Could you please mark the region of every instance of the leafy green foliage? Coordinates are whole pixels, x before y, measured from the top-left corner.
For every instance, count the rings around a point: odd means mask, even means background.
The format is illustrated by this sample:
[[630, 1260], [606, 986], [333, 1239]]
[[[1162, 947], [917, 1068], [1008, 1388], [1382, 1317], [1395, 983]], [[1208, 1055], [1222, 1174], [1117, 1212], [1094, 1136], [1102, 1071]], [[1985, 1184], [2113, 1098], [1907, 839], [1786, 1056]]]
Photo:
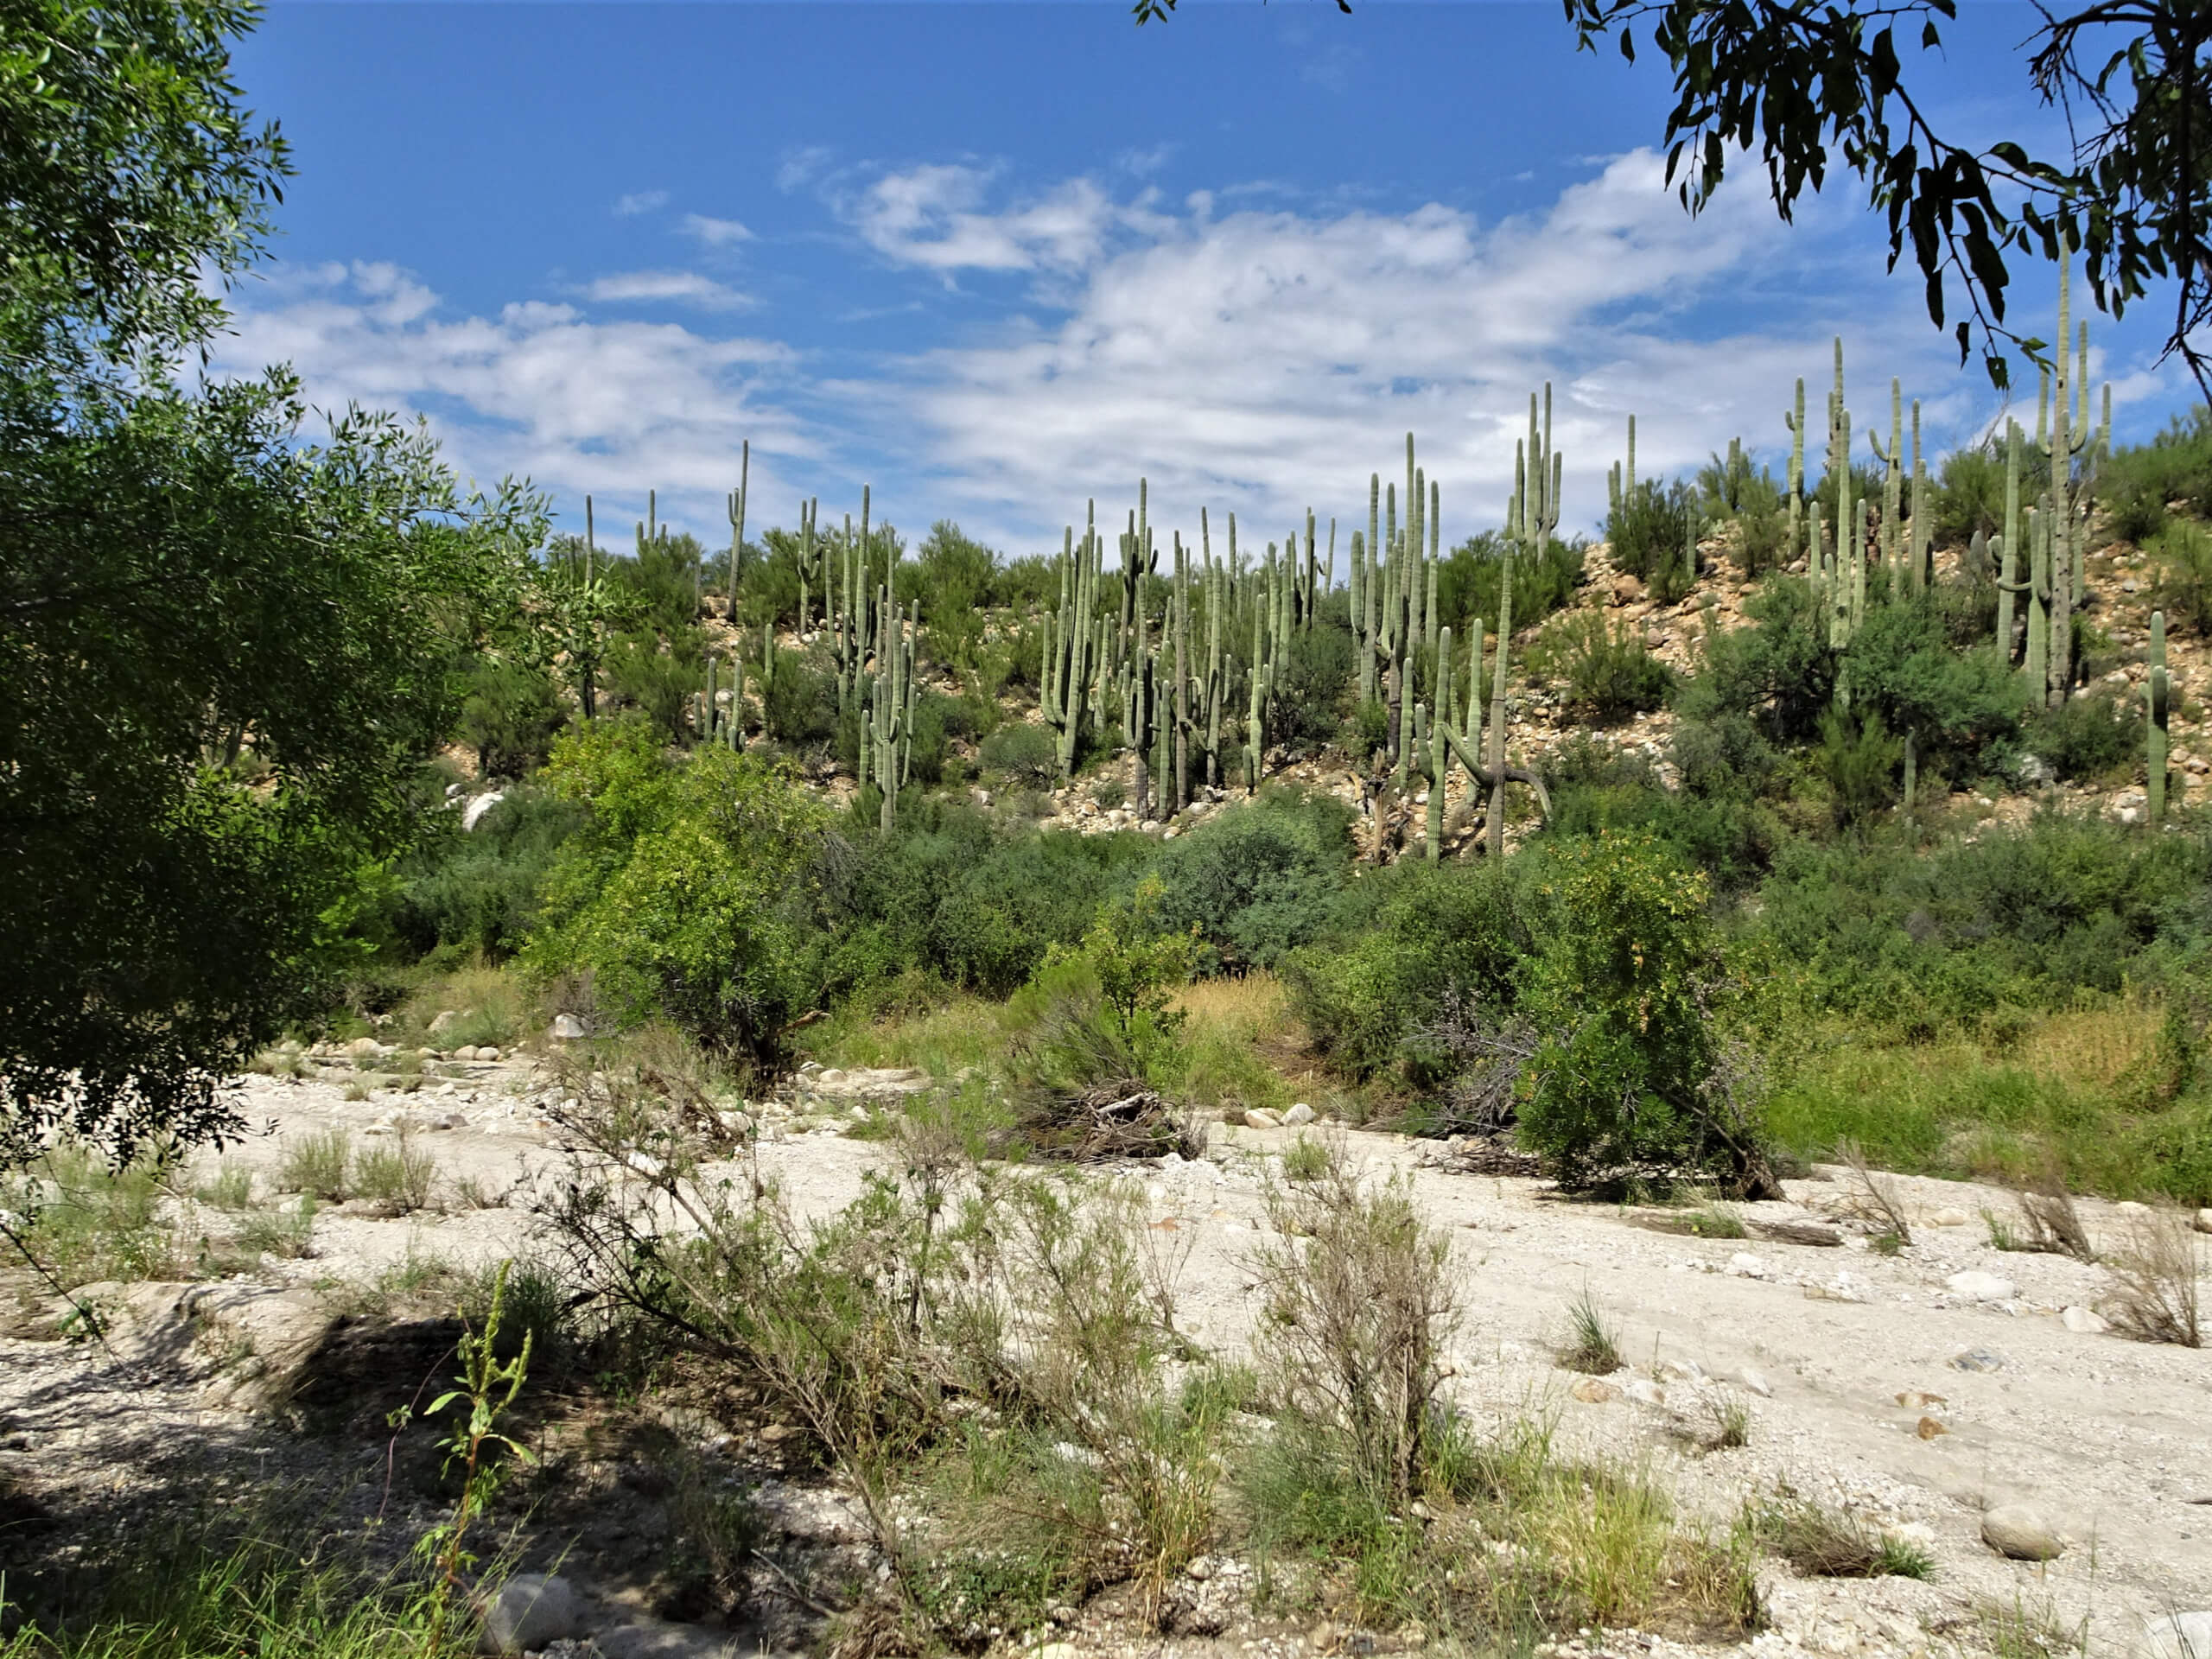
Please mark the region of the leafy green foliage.
[[1696, 540], [1702, 525], [1696, 491], [1681, 481], [1642, 480], [1610, 511], [1605, 529], [1614, 567], [1643, 578], [1651, 598], [1661, 604], [1677, 601], [1696, 581]]
[[[1936, 472], [1933, 497], [1933, 534], [1936, 546], [1965, 545], [1978, 531], [1986, 537], [1995, 537], [2002, 529], [2005, 502], [2005, 464], [2003, 451], [1995, 441], [1982, 445], [1957, 448], [1944, 456]], [[2024, 477], [2023, 488], [2031, 500], [2034, 493]]]
[[1510, 1007], [1516, 995], [1520, 965], [1535, 949], [1541, 905], [1519, 861], [1478, 865], [1406, 862], [1371, 874], [1347, 890], [1332, 924], [1318, 943], [1291, 953], [1282, 969], [1294, 1011], [1308, 1029], [1313, 1046], [1338, 1071], [1358, 1079], [1395, 1071], [1418, 1085], [1435, 1077], [1435, 1058], [1422, 1040], [1423, 1029], [1450, 993], [1485, 1007]]
[[2151, 543], [2148, 550], [2159, 563], [2158, 599], [2169, 611], [2169, 620], [2193, 628], [2201, 638], [2212, 638], [2212, 529], [2200, 524], [2177, 520], [2169, 524]]
[[1904, 753], [1904, 740], [1890, 733], [1878, 710], [1859, 720], [1845, 710], [1834, 710], [1824, 720], [1817, 763], [1829, 787], [1834, 823], [1842, 829], [1864, 823], [1895, 799]]
[[1011, 782], [1037, 787], [1050, 784], [1058, 774], [1057, 740], [1044, 726], [1022, 722], [1003, 726], [982, 741], [978, 753], [984, 766]]
[[2145, 445], [2116, 448], [2099, 467], [2098, 494], [2108, 512], [2111, 532], [2122, 539], [2143, 544], [2167, 526], [2171, 505], [2178, 503], [2201, 518], [2212, 516], [2212, 409], [2202, 405], [2173, 418], [2166, 430]]
[[1276, 666], [1275, 694], [1270, 703], [1269, 741], [1293, 747], [1320, 745], [1334, 739], [1342, 722], [1345, 696], [1356, 682], [1358, 646], [1346, 628], [1323, 624], [1294, 632]]
[[2069, 780], [2103, 777], [2133, 760], [2141, 747], [2141, 715], [2130, 699], [2106, 695], [2085, 694], [2075, 696], [2056, 708], [2038, 711], [2028, 727], [2025, 741], [2028, 750], [2049, 763], [2056, 776]]
[[1708, 887], [1700, 874], [1681, 868], [1647, 837], [1606, 836], [1550, 849], [1547, 888], [1556, 896], [1560, 920], [1528, 978], [1521, 1010], [1540, 1037], [1524, 1078], [1519, 1136], [1570, 1187], [1627, 1180], [1719, 1179], [1738, 1193], [1779, 1192], [1764, 1162], [1748, 1104], [1737, 1097], [1715, 1017], [1727, 985], [1717, 935], [1706, 910]]
[[476, 751], [480, 773], [489, 778], [518, 779], [542, 764], [550, 753], [552, 740], [568, 717], [550, 677], [533, 666], [512, 660], [483, 656], [470, 667], [456, 734], [460, 741]]
[[1610, 626], [1603, 611], [1591, 611], [1567, 620], [1542, 636], [1542, 671], [1566, 681], [1571, 710], [1600, 726], [1660, 707], [1674, 678], [1671, 671], [1649, 651], [1639, 626], [1624, 620], [1618, 631]]
[[1231, 807], [1210, 822], [1161, 847], [1146, 876], [1158, 889], [1153, 909], [1162, 925], [1179, 933], [1194, 933], [1200, 944], [1199, 966], [1208, 973], [1240, 972], [1248, 968], [1274, 969], [1290, 951], [1317, 936], [1350, 874], [1351, 814], [1341, 803], [1325, 795], [1304, 795], [1271, 788], [1252, 803]]
[[416, 954], [448, 961], [476, 956], [497, 961], [518, 952], [537, 920], [544, 880], [561, 847], [584, 823], [586, 809], [575, 800], [526, 785], [509, 789], [501, 803], [482, 814], [474, 831], [461, 831], [456, 812], [442, 816], [420, 847], [399, 864], [388, 925], [395, 940]]
[[[1486, 531], [1460, 543], [1444, 558], [1439, 570], [1439, 612], [1443, 625], [1452, 627], [1456, 640], [1467, 641], [1478, 620], [1496, 626], [1503, 589], [1505, 544], [1501, 533]], [[1513, 614], [1516, 628], [1528, 626], [1567, 605], [1581, 580], [1586, 550], [1581, 543], [1554, 540], [1533, 560], [1516, 549], [1513, 562]]]
[[629, 1020], [664, 1017], [709, 1049], [755, 1063], [772, 1063], [781, 1052], [785, 1026], [810, 1002], [809, 911], [803, 880], [828, 814], [798, 791], [785, 770], [768, 760], [712, 746], [672, 760], [636, 728], [601, 726], [563, 738], [540, 780], [550, 791], [588, 807], [585, 828], [562, 845], [545, 884], [543, 928], [531, 939], [525, 959], [547, 974], [590, 970], [602, 1001]]

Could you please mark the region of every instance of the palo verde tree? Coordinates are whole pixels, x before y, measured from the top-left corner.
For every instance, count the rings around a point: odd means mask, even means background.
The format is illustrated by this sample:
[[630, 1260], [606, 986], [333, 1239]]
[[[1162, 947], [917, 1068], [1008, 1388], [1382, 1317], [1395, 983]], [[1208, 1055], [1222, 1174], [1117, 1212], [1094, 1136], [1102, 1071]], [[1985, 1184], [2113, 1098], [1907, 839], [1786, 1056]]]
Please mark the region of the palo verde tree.
[[461, 645], [512, 597], [526, 552], [542, 536], [542, 505], [524, 489], [465, 503], [425, 435], [390, 421], [349, 412], [321, 443], [303, 442], [297, 385], [282, 371], [246, 385], [195, 385], [177, 368], [222, 318], [205, 284], [251, 260], [284, 169], [275, 130], [254, 126], [228, 79], [228, 44], [254, 13], [208, 0], [136, 0], [91, 8], [42, 0], [0, 3], [0, 1166], [67, 1130], [124, 1154], [150, 1138], [205, 1138], [230, 1124], [214, 1085], [301, 1007], [366, 871], [404, 844], [414, 769], [450, 727], [460, 700]]

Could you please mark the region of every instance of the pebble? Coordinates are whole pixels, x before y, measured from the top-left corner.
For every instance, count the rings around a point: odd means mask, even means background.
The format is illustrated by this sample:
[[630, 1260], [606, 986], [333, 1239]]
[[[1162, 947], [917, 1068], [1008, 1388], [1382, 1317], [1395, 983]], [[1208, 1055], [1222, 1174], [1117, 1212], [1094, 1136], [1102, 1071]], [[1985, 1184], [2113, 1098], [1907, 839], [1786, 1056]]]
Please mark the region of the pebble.
[[1949, 1433], [1949, 1429], [1938, 1420], [1931, 1416], [1923, 1415], [1918, 1421], [1915, 1429], [1918, 1439], [1928, 1440]]
[[1953, 1357], [1949, 1363], [1954, 1369], [1971, 1372], [1993, 1372], [2002, 1370], [2006, 1363], [2004, 1357], [1996, 1351], [1984, 1348], [1977, 1348], [1963, 1351]]
[[2011, 1300], [2017, 1295], [2017, 1288], [2012, 1281], [1980, 1270], [1971, 1269], [1951, 1274], [1945, 1281], [1947, 1287], [1954, 1294], [1978, 1302]]
[[1764, 1280], [1770, 1276], [1770, 1265], [1763, 1258], [1751, 1253], [1738, 1252], [1731, 1255], [1728, 1266], [1731, 1273], [1738, 1276]]
[[2048, 1561], [2062, 1554], [2064, 1546], [2040, 1511], [2024, 1503], [2008, 1503], [1986, 1511], [1982, 1520], [1981, 1535], [1988, 1547], [2010, 1559], [2033, 1561]]
[[2110, 1330], [2109, 1323], [2093, 1310], [2082, 1306], [2069, 1306], [2062, 1310], [2061, 1319], [2065, 1328], [2070, 1332], [2085, 1334], [2101, 1334]]

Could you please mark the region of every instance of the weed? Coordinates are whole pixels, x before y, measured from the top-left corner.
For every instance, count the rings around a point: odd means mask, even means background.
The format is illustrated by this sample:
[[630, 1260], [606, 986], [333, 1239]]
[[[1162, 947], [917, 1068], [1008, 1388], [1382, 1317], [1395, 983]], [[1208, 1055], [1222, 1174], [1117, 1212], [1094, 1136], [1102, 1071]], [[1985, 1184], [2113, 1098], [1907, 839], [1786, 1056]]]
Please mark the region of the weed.
[[372, 1098], [372, 1090], [368, 1082], [357, 1078], [347, 1083], [343, 1092], [343, 1098], [350, 1103], [359, 1103], [366, 1102]]
[[316, 1207], [314, 1195], [303, 1192], [291, 1208], [257, 1213], [244, 1220], [237, 1236], [240, 1246], [257, 1255], [269, 1255], [285, 1259], [299, 1259], [313, 1255], [312, 1238]]
[[435, 1175], [435, 1160], [429, 1153], [414, 1147], [406, 1135], [401, 1134], [393, 1143], [365, 1146], [353, 1157], [351, 1186], [355, 1192], [380, 1205], [391, 1215], [403, 1215], [429, 1207]]
[[1865, 1154], [1855, 1141], [1846, 1140], [1838, 1144], [1837, 1154], [1849, 1173], [1845, 1200], [1846, 1212], [1874, 1230], [1873, 1246], [1884, 1255], [1893, 1255], [1913, 1242], [1903, 1202], [1890, 1182], [1870, 1170]]
[[339, 1202], [349, 1196], [348, 1175], [353, 1162], [351, 1138], [344, 1128], [334, 1128], [288, 1140], [283, 1146], [276, 1170], [275, 1183], [280, 1191], [302, 1192], [324, 1201]]
[[1556, 1355], [1561, 1367], [1594, 1376], [1605, 1376], [1623, 1369], [1625, 1363], [1612, 1331], [1586, 1289], [1568, 1308], [1569, 1336]]
[[1741, 1240], [1749, 1236], [1740, 1211], [1724, 1204], [1708, 1203], [1692, 1212], [1687, 1219], [1688, 1230], [1694, 1235], [1711, 1238]]
[[220, 1162], [212, 1178], [194, 1187], [192, 1197], [200, 1203], [226, 1211], [241, 1211], [250, 1207], [252, 1201], [253, 1175], [250, 1168], [226, 1160]]
[[2199, 1249], [2188, 1216], [2174, 1208], [2161, 1206], [2133, 1218], [2127, 1243], [2108, 1260], [2115, 1282], [2107, 1305], [2115, 1325], [2137, 1339], [2197, 1348], [2202, 1345], [2199, 1284], [2202, 1269]]
[[526, 1345], [542, 1365], [559, 1354], [566, 1343], [570, 1298], [568, 1287], [554, 1268], [539, 1262], [512, 1260], [483, 1269], [463, 1290], [458, 1302], [462, 1319], [491, 1331], [493, 1305], [503, 1296], [498, 1325], [498, 1358], [511, 1359]]
[[2070, 1630], [2058, 1623], [2052, 1608], [2030, 1608], [2016, 1595], [2012, 1604], [1986, 1603], [1977, 1610], [1983, 1643], [1995, 1659], [2053, 1659], [2061, 1655], [2088, 1655], [2088, 1636], [2087, 1619]]
[[1302, 1133], [1281, 1154], [1282, 1173], [1285, 1179], [1295, 1182], [1309, 1182], [1320, 1179], [1330, 1173], [1332, 1156], [1329, 1148]]
[[1732, 1395], [1711, 1398], [1706, 1402], [1712, 1427], [1701, 1442], [1707, 1451], [1736, 1449], [1749, 1446], [1753, 1420], [1747, 1403]]
[[1751, 1516], [1751, 1531], [1764, 1548], [1784, 1560], [1801, 1575], [1809, 1577], [1862, 1578], [1891, 1575], [1924, 1579], [1931, 1575], [1934, 1565], [1927, 1552], [1906, 1541], [1878, 1535], [1857, 1519], [1826, 1510], [1785, 1488]]

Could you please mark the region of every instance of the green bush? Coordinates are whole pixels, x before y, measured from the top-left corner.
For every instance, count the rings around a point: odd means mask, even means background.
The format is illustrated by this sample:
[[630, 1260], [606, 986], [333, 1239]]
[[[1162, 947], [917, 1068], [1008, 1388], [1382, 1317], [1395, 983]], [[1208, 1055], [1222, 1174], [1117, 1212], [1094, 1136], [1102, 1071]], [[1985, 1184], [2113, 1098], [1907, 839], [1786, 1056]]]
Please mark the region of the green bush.
[[1678, 689], [1675, 706], [1686, 721], [1736, 719], [1749, 721], [1768, 740], [1786, 744], [1807, 741], [1818, 733], [1821, 720], [1833, 706], [1839, 655], [1827, 644], [1827, 630], [1808, 582], [1787, 576], [1772, 578], [1745, 602], [1745, 613], [1751, 625], [1718, 632], [1707, 639], [1701, 671]]
[[800, 653], [778, 649], [772, 674], [763, 673], [758, 666], [748, 664], [747, 688], [757, 687], [763, 702], [766, 733], [774, 742], [791, 747], [825, 742], [839, 733], [837, 685], [834, 674], [817, 668]]
[[435, 819], [424, 845], [399, 865], [390, 925], [396, 940], [418, 956], [441, 950], [449, 956], [475, 955], [498, 960], [518, 950], [537, 918], [545, 877], [560, 848], [584, 823], [585, 809], [577, 803], [530, 785], [510, 786], [501, 802], [484, 813], [473, 831], [461, 831], [458, 812], [449, 811]]
[[1058, 743], [1054, 734], [1046, 727], [1023, 722], [1004, 726], [983, 741], [978, 753], [984, 766], [1012, 784], [1039, 787], [1049, 786], [1058, 776]]
[[1269, 740], [1290, 747], [1317, 747], [1335, 740], [1342, 723], [1344, 697], [1355, 681], [1358, 648], [1351, 632], [1336, 626], [1319, 623], [1313, 629], [1295, 631], [1276, 667], [1275, 694], [1270, 706]]
[[2212, 529], [2197, 523], [2177, 520], [2171, 523], [2149, 543], [2148, 550], [2158, 562], [2158, 600], [2168, 613], [2169, 621], [2193, 629], [2201, 639], [2212, 638]]
[[547, 673], [520, 663], [483, 658], [473, 664], [456, 734], [460, 741], [476, 751], [480, 772], [486, 777], [518, 779], [541, 765], [550, 753], [553, 737], [566, 721], [566, 712]]
[[1932, 535], [1936, 547], [1965, 546], [1977, 531], [1994, 537], [2002, 530], [2005, 489], [2005, 464], [2002, 449], [1994, 442], [1955, 450], [1945, 455], [1937, 471], [1932, 494]]
[[1728, 982], [1715, 930], [1707, 913], [1707, 885], [1701, 874], [1682, 868], [1646, 836], [1608, 836], [1549, 849], [1549, 882], [1559, 900], [1559, 922], [1529, 976], [1520, 1011], [1539, 1039], [1524, 1077], [1518, 1135], [1566, 1187], [1627, 1182], [1718, 1181], [1739, 1196], [1781, 1196], [1761, 1150], [1750, 1103], [1741, 1097], [1716, 1020]]
[[1544, 635], [1544, 671], [1566, 681], [1569, 709], [1597, 725], [1609, 724], [1662, 706], [1674, 678], [1671, 670], [1649, 652], [1639, 626], [1624, 620], [1618, 632], [1610, 627], [1604, 613], [1592, 611], [1566, 620]]
[[563, 739], [542, 776], [548, 789], [588, 809], [585, 825], [560, 848], [545, 884], [544, 923], [528, 944], [527, 961], [545, 975], [590, 970], [603, 1003], [631, 1021], [664, 1016], [707, 1048], [764, 1065], [779, 1057], [787, 1024], [812, 1003], [816, 986], [808, 973], [811, 917], [803, 880], [828, 816], [780, 766], [763, 757], [710, 746], [676, 761], [636, 729], [601, 727]]
[[1864, 822], [1895, 800], [1904, 753], [1904, 740], [1891, 734], [1878, 710], [1859, 720], [1844, 710], [1834, 710], [1825, 719], [1816, 763], [1829, 788], [1834, 820], [1839, 828], [1848, 828]]
[[664, 742], [679, 743], [689, 737], [691, 698], [704, 687], [702, 636], [697, 628], [687, 625], [671, 636], [664, 646], [662, 637], [648, 631], [626, 634], [615, 640], [603, 660], [603, 687], [609, 702], [634, 710]]
[[1651, 599], [1664, 604], [1679, 600], [1694, 583], [1697, 568], [1696, 540], [1702, 525], [1696, 491], [1681, 481], [1644, 480], [1630, 492], [1610, 511], [1605, 526], [1613, 566], [1643, 579]]
[[1523, 860], [1466, 865], [1407, 861], [1369, 874], [1349, 888], [1323, 938], [1288, 956], [1282, 971], [1294, 1007], [1316, 1048], [1338, 1072], [1359, 1080], [1393, 1071], [1419, 1087], [1438, 1077], [1440, 1057], [1424, 1038], [1425, 1030], [1451, 994], [1484, 1007], [1510, 1007], [1521, 965], [1535, 949], [1542, 907]]
[[1735, 563], [1746, 576], [1757, 576], [1778, 565], [1786, 549], [1788, 521], [1781, 488], [1768, 468], [1755, 469], [1741, 449], [1733, 449], [1726, 459], [1716, 454], [1699, 473], [1697, 481], [1700, 512], [1707, 520], [1726, 520], [1734, 527], [1732, 552]]
[[2178, 501], [2199, 516], [2212, 516], [2212, 411], [2201, 404], [2183, 416], [2175, 416], [2167, 429], [2146, 445], [2117, 448], [2106, 457], [2099, 470], [2098, 495], [2105, 506], [2111, 531], [2118, 537], [2141, 544], [2165, 527], [2170, 504]]
[[2107, 695], [2077, 695], [2058, 707], [2037, 712], [2027, 727], [2026, 748], [2049, 764], [2058, 777], [2068, 780], [2101, 778], [2133, 760], [2141, 748], [2141, 718], [2129, 699]]
[[1275, 968], [1291, 950], [1311, 941], [1323, 926], [1350, 871], [1351, 812], [1336, 798], [1270, 788], [1253, 803], [1230, 808], [1211, 821], [1163, 846], [1146, 874], [1158, 887], [1154, 912], [1163, 926], [1179, 934], [1194, 932], [1200, 943], [1199, 969], [1211, 974]]
[[[1505, 543], [1499, 532], [1486, 531], [1463, 542], [1444, 559], [1438, 574], [1438, 605], [1441, 625], [1451, 626], [1463, 652], [1477, 620], [1495, 628], [1503, 590]], [[1586, 549], [1581, 542], [1553, 539], [1538, 557], [1530, 558], [1516, 549], [1513, 563], [1513, 615], [1516, 629], [1530, 626], [1568, 604], [1581, 582]]]

